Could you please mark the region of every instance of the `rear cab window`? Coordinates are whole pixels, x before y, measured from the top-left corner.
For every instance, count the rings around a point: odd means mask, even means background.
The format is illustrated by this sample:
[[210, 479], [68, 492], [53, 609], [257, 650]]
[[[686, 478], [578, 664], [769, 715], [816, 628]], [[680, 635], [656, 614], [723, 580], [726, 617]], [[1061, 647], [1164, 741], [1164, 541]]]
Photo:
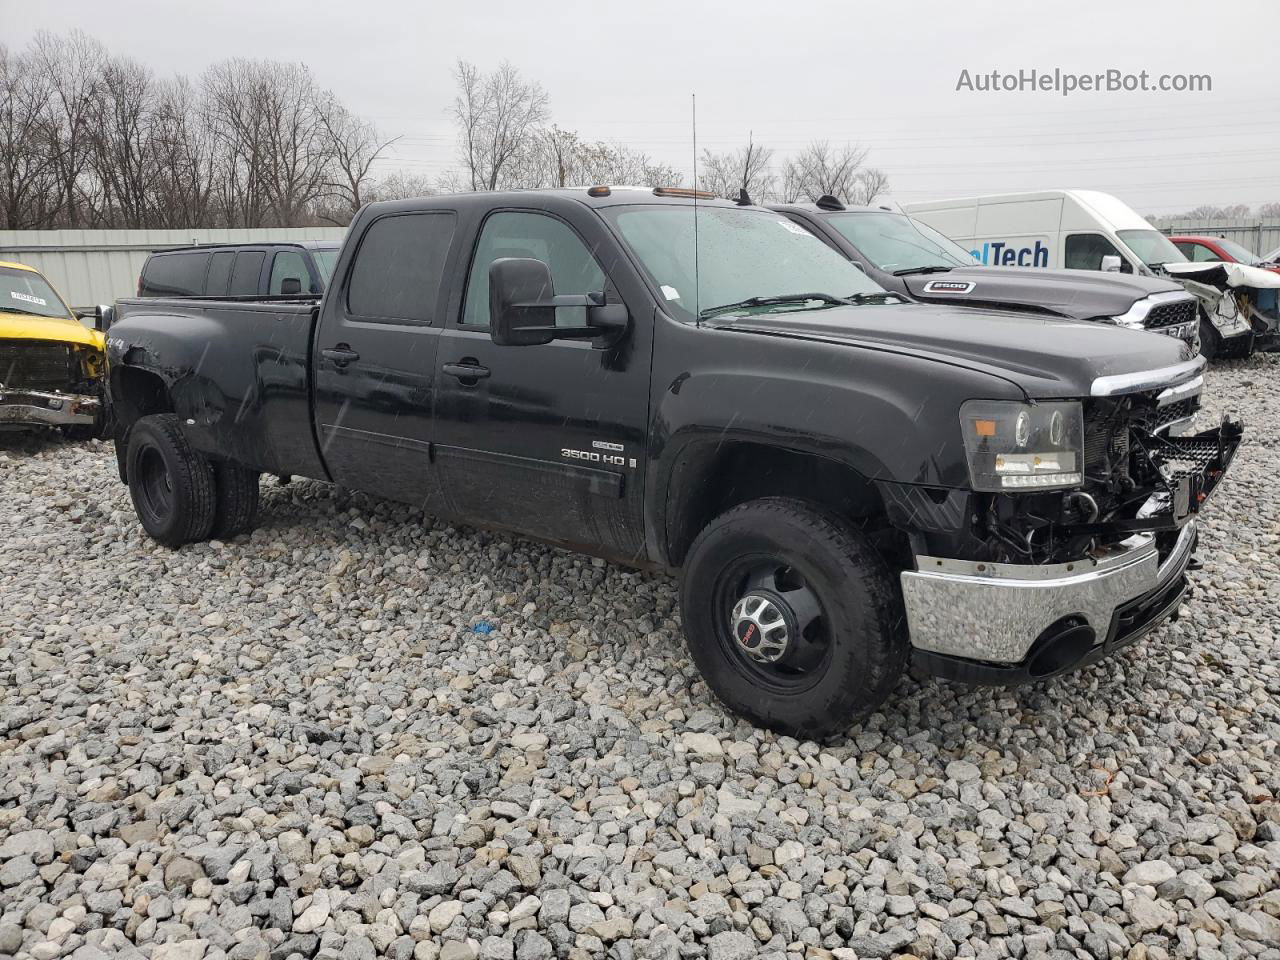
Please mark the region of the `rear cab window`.
[[346, 310], [351, 317], [385, 321], [406, 321], [427, 324], [436, 324], [441, 283], [455, 228], [455, 216], [450, 210], [386, 215], [374, 221], [364, 232], [354, 259], [347, 285]]

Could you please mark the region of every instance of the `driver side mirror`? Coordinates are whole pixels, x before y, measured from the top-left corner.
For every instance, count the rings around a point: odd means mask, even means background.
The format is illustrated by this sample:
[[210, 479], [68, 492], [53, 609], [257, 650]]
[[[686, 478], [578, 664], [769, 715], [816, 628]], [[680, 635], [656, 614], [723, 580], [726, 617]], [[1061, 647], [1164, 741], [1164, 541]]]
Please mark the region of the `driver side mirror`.
[[1101, 259], [1101, 264], [1100, 268], [1102, 272], [1117, 273], [1121, 272], [1122, 258], [1118, 255], [1104, 255]]
[[[613, 346], [624, 335], [629, 324], [629, 315], [624, 304], [605, 304], [603, 294], [573, 295], [556, 295], [550, 269], [544, 261], [526, 258], [499, 258], [489, 267], [489, 304], [492, 340], [496, 344], [506, 346], [522, 346], [546, 344], [556, 339], [589, 339], [597, 341], [596, 346], [603, 349]], [[583, 326], [556, 326], [556, 309], [560, 307], [585, 307], [587, 323]]]
[[286, 277], [281, 280], [280, 294], [283, 296], [298, 296], [301, 292], [302, 288], [300, 279], [293, 277]]

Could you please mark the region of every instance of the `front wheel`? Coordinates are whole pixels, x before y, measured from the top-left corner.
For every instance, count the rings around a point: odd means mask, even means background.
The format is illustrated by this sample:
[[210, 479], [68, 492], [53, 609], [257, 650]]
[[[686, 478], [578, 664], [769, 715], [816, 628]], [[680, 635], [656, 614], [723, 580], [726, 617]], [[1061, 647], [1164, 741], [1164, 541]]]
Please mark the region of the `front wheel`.
[[216, 501], [213, 468], [204, 456], [191, 449], [181, 431], [178, 418], [170, 413], [142, 417], [129, 430], [125, 472], [135, 510], [144, 529], [152, 538], [167, 546], [176, 547], [188, 542], [205, 539], [209, 534], [214, 521]]
[[713, 520], [696, 539], [687, 557], [681, 588], [681, 612], [691, 655], [714, 694], [731, 709], [759, 725], [802, 738], [822, 739], [839, 733], [870, 714], [887, 699], [904, 670], [908, 649], [900, 593], [890, 572], [864, 536], [816, 506], [797, 500], [770, 497], [738, 505]]
[[1200, 322], [1200, 351], [1207, 361], [1211, 361], [1218, 357], [1222, 350], [1222, 338], [1212, 323], [1202, 314]]

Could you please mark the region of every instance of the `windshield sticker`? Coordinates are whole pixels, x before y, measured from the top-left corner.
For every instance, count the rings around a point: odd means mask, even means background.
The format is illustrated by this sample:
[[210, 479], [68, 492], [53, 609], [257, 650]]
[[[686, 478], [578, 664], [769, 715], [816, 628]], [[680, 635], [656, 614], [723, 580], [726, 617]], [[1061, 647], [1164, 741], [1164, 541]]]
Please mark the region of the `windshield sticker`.
[[776, 222], [783, 227], [793, 233], [803, 236], [813, 237], [814, 235], [802, 227], [792, 221], [783, 219]]
[[46, 306], [48, 305], [46, 300], [35, 296], [14, 291], [10, 291], [11, 298], [41, 306]]
[[660, 288], [663, 294], [668, 301], [674, 301], [680, 299], [680, 296], [676, 288], [669, 285], [663, 284]]
[[926, 283], [923, 289], [927, 293], [956, 294], [968, 294], [975, 288], [975, 283], [971, 281], [935, 280]]

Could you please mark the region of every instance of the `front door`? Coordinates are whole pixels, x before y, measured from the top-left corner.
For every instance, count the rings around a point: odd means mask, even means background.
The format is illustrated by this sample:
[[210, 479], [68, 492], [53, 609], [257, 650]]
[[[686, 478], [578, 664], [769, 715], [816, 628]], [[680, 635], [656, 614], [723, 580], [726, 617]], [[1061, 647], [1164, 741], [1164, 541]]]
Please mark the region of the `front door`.
[[450, 210], [384, 215], [372, 221], [360, 238], [346, 284], [333, 283], [315, 340], [315, 410], [317, 439], [330, 477], [337, 483], [431, 510], [437, 489], [430, 456], [431, 424], [437, 348], [445, 300], [441, 282], [454, 234], [455, 216]]
[[[595, 350], [589, 341], [559, 340], [538, 346], [497, 346], [490, 338], [488, 279], [490, 263], [504, 257], [535, 258], [549, 265], [556, 294], [616, 293], [587, 243], [566, 221], [542, 212], [504, 209], [490, 214], [482, 224], [469, 270], [460, 317], [451, 317], [439, 344], [434, 447], [448, 513], [625, 559], [641, 553], [644, 464], [652, 326], [649, 318], [632, 316], [629, 332], [616, 348]], [[584, 307], [558, 308], [556, 325], [583, 325], [586, 321]]]

